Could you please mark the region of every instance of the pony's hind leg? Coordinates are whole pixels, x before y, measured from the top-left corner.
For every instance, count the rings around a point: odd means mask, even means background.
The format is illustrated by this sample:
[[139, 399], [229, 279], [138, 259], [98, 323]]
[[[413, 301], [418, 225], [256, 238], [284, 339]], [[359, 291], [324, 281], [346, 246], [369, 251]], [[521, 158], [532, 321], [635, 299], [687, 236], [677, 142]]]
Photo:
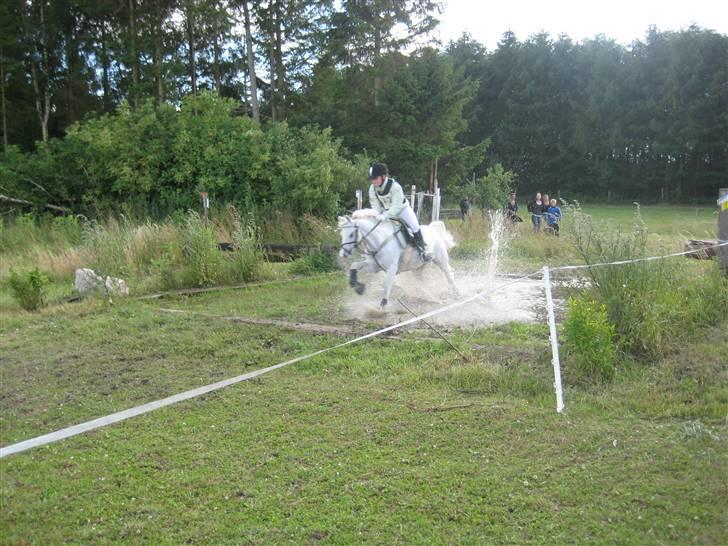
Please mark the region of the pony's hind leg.
[[449, 259], [445, 250], [441, 252], [445, 254], [438, 256], [434, 260], [436, 264], [446, 277], [448, 282], [449, 288], [452, 294], [456, 297], [460, 297], [460, 292], [455, 283], [453, 271], [449, 264]]

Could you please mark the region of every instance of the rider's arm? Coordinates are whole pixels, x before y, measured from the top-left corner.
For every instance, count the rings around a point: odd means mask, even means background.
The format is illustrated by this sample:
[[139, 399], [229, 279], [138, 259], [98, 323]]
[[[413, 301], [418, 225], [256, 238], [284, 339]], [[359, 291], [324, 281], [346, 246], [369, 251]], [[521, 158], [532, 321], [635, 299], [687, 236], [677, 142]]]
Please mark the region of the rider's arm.
[[404, 194], [401, 186], [397, 183], [393, 183], [390, 191], [391, 193], [391, 200], [392, 204], [387, 213], [390, 218], [397, 218], [406, 205], [404, 198]]
[[375, 192], [376, 192], [375, 186], [372, 184], [369, 188], [369, 197], [370, 207], [378, 213], [383, 212], [383, 208], [378, 199]]

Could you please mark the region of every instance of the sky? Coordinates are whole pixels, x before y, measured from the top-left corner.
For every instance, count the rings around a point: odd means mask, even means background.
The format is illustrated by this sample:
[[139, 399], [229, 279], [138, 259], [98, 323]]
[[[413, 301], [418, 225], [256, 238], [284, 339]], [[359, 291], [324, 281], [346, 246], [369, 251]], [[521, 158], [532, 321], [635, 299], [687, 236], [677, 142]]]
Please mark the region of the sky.
[[503, 33], [510, 29], [520, 41], [543, 30], [555, 37], [563, 33], [578, 41], [600, 34], [626, 45], [644, 37], [649, 26], [654, 25], [660, 30], [680, 30], [694, 23], [703, 28], [714, 30], [723, 34], [728, 34], [728, 0], [601, 0], [597, 2], [589, 0], [501, 0], [497, 1], [477, 0], [444, 0], [444, 10], [440, 17], [439, 37], [444, 44], [459, 37], [465, 31], [490, 50], [494, 50]]

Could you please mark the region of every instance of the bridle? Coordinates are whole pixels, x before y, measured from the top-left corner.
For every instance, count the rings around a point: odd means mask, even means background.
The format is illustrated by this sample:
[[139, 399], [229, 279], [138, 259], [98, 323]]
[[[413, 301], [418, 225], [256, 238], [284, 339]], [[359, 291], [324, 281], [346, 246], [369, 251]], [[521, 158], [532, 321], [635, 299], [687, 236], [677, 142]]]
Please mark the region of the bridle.
[[[342, 229], [350, 228], [354, 228], [355, 232], [354, 239], [341, 244], [340, 248], [344, 253], [346, 257], [350, 257], [355, 249], [356, 249], [366, 255], [375, 256], [376, 252], [372, 253], [369, 250], [369, 244], [367, 238], [381, 223], [381, 220], [378, 220], [373, 227], [360, 238], [359, 233], [360, 227], [356, 222], [352, 222], [342, 227]], [[350, 249], [347, 245], [354, 245]], [[361, 246], [363, 242], [363, 247]]]
[[[399, 230], [395, 229], [392, 234], [385, 238], [378, 248], [373, 251], [367, 237], [382, 223], [382, 220], [377, 220], [373, 227], [360, 238], [359, 233], [360, 227], [356, 222], [352, 222], [342, 227], [342, 229], [347, 228], [355, 228], [355, 236], [353, 241], [348, 241], [339, 246], [344, 253], [345, 257], [350, 257], [354, 250], [358, 250], [364, 255], [373, 259], [376, 264], [381, 270], [385, 270], [377, 258], [379, 251], [387, 245], [391, 240], [396, 238]], [[350, 247], [346, 245], [354, 245]]]

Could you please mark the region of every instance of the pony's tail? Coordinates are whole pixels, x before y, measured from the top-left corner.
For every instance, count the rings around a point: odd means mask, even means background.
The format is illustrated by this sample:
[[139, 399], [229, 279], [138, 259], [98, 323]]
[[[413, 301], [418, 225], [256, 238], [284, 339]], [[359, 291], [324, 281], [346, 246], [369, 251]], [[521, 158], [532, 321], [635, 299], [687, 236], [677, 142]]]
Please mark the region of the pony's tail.
[[443, 221], [436, 221], [429, 224], [430, 227], [439, 233], [448, 251], [457, 245], [451, 233], [447, 229]]

